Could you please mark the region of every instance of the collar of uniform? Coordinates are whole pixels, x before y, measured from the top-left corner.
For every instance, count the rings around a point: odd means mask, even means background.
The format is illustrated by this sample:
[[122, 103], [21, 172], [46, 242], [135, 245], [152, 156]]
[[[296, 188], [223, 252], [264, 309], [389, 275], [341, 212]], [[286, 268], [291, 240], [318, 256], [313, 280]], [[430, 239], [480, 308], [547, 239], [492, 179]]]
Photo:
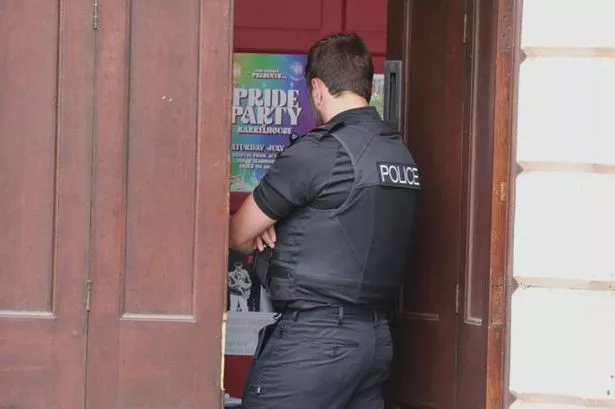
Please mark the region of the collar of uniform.
[[370, 106], [355, 108], [344, 111], [338, 114], [326, 123], [323, 128], [330, 130], [344, 123], [360, 122], [367, 121], [379, 120], [381, 119], [377, 111], [374, 107]]
[[381, 120], [381, 118], [377, 110], [371, 106], [367, 106], [365, 107], [355, 108], [344, 111], [338, 114], [326, 123], [310, 131], [309, 134], [319, 139], [331, 132], [349, 124], [366, 121]]

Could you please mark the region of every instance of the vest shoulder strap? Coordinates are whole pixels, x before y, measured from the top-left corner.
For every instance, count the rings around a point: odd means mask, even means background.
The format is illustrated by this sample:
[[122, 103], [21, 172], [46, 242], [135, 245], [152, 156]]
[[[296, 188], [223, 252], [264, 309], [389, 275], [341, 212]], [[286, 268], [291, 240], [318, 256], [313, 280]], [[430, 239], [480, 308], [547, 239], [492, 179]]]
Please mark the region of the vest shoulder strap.
[[349, 124], [343, 128], [330, 133], [330, 135], [336, 138], [350, 156], [353, 161], [358, 160], [368, 147], [376, 134], [358, 123]]
[[323, 126], [315, 128], [308, 132], [305, 136], [313, 138], [320, 141], [320, 140], [329, 135], [333, 132], [343, 128], [347, 125], [342, 122], [335, 124], [331, 126]]

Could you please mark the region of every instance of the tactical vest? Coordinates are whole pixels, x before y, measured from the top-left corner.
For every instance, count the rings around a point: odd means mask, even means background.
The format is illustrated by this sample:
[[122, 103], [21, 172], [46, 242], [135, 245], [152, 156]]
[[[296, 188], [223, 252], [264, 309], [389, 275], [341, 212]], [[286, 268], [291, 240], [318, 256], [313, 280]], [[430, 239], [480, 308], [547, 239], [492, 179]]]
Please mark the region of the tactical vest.
[[406, 268], [414, 224], [418, 197], [421, 186], [418, 170], [414, 160], [398, 134], [393, 132], [381, 121], [369, 121], [344, 125], [306, 136], [317, 138], [335, 137], [348, 154], [353, 164], [355, 176], [354, 184], [344, 203], [337, 209], [325, 210], [306, 206], [295, 211], [287, 218], [276, 224], [277, 243], [270, 256], [267, 285], [274, 303], [300, 309], [325, 304], [329, 305], [346, 304], [375, 305], [391, 304], [397, 296]]

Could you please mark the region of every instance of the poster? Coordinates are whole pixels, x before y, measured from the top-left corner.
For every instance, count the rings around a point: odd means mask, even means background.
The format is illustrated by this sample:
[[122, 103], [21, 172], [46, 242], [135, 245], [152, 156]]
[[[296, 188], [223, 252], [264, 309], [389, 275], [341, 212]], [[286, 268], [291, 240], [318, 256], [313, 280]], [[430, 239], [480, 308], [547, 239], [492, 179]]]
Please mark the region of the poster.
[[372, 91], [372, 97], [371, 95], [370, 105], [376, 108], [382, 119], [384, 116], [384, 74], [374, 74], [373, 78]]
[[[314, 122], [307, 85], [303, 74], [307, 55], [279, 54], [234, 53], [233, 66], [232, 129], [231, 142], [231, 169], [230, 192], [252, 192], [267, 172], [278, 154], [288, 146], [290, 134], [294, 132], [302, 135], [314, 128]], [[382, 117], [384, 101], [384, 75], [375, 73], [373, 81], [373, 92], [370, 104], [375, 107]]]
[[231, 141], [231, 192], [251, 192], [265, 175], [278, 154], [288, 145], [290, 133], [295, 132], [301, 135], [314, 128], [314, 121], [306, 82], [304, 78], [305, 55], [270, 54], [235, 53], [233, 64], [232, 130]]
[[256, 348], [258, 330], [273, 321], [274, 312], [267, 292], [259, 283], [253, 272], [247, 256], [230, 249], [229, 256], [227, 283], [227, 330], [225, 350], [225, 354], [239, 356], [252, 356]]
[[258, 343], [258, 331], [264, 326], [274, 322], [274, 312], [267, 291], [261, 286], [252, 269], [252, 258], [229, 248], [227, 275], [227, 309], [225, 341], [225, 363], [224, 384], [226, 392], [225, 401], [225, 408], [237, 407], [241, 402], [244, 387], [252, 361], [252, 357]]

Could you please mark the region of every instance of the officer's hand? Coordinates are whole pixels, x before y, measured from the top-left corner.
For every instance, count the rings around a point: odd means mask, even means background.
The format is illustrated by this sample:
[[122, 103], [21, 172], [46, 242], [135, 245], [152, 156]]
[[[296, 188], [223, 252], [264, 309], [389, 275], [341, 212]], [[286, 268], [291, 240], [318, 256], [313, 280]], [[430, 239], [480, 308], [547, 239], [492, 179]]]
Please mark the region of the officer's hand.
[[276, 236], [274, 226], [271, 226], [264, 231], [256, 238], [256, 245], [259, 251], [263, 251], [266, 244], [271, 248], [275, 248]]

